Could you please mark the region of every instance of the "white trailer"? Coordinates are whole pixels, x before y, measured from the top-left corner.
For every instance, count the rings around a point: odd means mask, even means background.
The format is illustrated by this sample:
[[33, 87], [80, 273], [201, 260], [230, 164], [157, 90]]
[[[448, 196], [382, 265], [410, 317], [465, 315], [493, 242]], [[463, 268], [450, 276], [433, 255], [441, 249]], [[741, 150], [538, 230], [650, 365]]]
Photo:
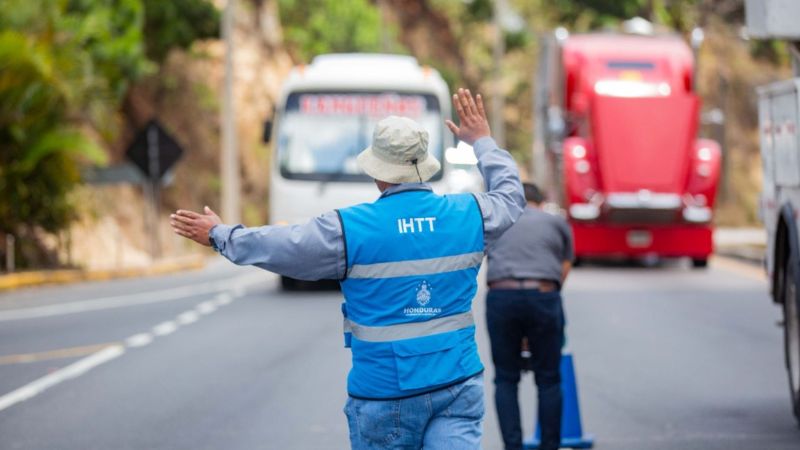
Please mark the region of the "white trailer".
[[761, 215], [768, 235], [765, 259], [773, 301], [783, 306], [785, 355], [794, 412], [800, 419], [800, 321], [798, 304], [800, 291], [796, 288], [800, 285], [800, 254], [799, 250], [797, 216], [800, 211], [800, 142], [797, 131], [800, 106], [800, 77], [759, 88], [759, 119], [763, 176], [763, 185], [761, 197]]
[[[785, 362], [789, 381], [791, 403], [795, 417], [800, 420], [800, 292], [800, 245], [797, 219], [800, 215], [800, 137], [798, 130], [800, 115], [800, 78], [794, 78], [758, 88], [759, 124], [760, 144], [763, 172], [763, 186], [760, 201], [760, 214], [767, 233], [767, 246], [765, 256], [765, 266], [769, 280], [770, 293], [774, 302], [782, 306], [783, 318]], [[777, 38], [789, 40], [789, 47], [792, 54], [795, 74], [800, 77], [800, 28], [796, 20], [800, 15], [800, 3], [796, 0], [747, 0], [746, 7], [748, 34], [756, 38]]]

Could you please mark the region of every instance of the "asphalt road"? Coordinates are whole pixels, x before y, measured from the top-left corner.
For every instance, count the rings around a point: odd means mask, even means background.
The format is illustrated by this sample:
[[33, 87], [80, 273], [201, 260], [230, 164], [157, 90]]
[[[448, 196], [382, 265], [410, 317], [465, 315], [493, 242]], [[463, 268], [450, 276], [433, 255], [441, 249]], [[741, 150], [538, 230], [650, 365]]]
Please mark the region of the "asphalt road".
[[[277, 278], [267, 273], [217, 261], [206, 271], [163, 277], [32, 289], [0, 295], [0, 449], [348, 449], [347, 428], [342, 411], [349, 354], [342, 346], [339, 292], [286, 294], [277, 289]], [[763, 277], [758, 269], [717, 261], [706, 271], [694, 271], [679, 263], [652, 268], [587, 266], [575, 270], [565, 291], [569, 345], [575, 356], [584, 429], [595, 435], [597, 449], [800, 449], [800, 433], [790, 412], [778, 309], [769, 302]], [[480, 349], [487, 368], [487, 413], [484, 449], [502, 449], [491, 399], [493, 388], [481, 293], [475, 305]], [[521, 390], [526, 434], [532, 433], [535, 398], [530, 374], [525, 376]]]

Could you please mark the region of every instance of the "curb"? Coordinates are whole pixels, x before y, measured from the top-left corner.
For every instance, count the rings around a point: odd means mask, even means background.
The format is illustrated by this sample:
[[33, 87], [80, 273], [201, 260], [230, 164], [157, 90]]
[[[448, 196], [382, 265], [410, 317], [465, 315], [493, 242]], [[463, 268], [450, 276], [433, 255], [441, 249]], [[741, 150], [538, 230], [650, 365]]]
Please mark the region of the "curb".
[[764, 249], [756, 247], [725, 247], [727, 248], [716, 249], [714, 254], [736, 260], [755, 266], [760, 267], [764, 267]]
[[103, 281], [115, 279], [141, 277], [167, 274], [181, 271], [202, 269], [206, 264], [206, 258], [199, 255], [188, 258], [184, 258], [180, 260], [157, 262], [149, 266], [120, 269], [92, 270], [69, 269], [65, 270], [35, 271], [23, 272], [4, 275], [0, 275], [0, 291], [14, 290], [19, 288], [51, 284], [65, 284], [86, 281]]

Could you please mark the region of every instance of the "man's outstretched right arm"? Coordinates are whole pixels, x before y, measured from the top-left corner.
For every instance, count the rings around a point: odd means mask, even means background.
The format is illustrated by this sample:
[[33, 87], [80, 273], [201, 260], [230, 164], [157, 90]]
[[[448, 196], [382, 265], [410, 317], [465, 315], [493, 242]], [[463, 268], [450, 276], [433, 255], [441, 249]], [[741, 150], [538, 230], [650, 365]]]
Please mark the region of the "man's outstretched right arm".
[[485, 181], [487, 192], [475, 195], [483, 215], [485, 245], [488, 246], [503, 234], [520, 216], [525, 206], [525, 200], [516, 164], [508, 152], [499, 148], [492, 138], [482, 99], [479, 93], [474, 100], [469, 90], [460, 89], [453, 97], [453, 103], [460, 122], [457, 127], [452, 121], [446, 121], [448, 127], [459, 139], [472, 146], [478, 161], [478, 167]]
[[283, 226], [267, 226], [247, 228], [242, 225], [225, 225], [213, 211], [207, 207], [202, 214], [182, 209], [171, 215], [171, 225], [176, 233], [203, 245], [210, 246], [232, 262], [241, 265], [254, 265], [263, 269], [293, 278], [308, 280], [331, 279], [340, 279], [344, 277], [346, 266], [342, 229], [336, 212], [332, 211], [315, 218], [301, 225]]
[[260, 268], [286, 276], [303, 280], [340, 279], [344, 277], [346, 265], [341, 225], [335, 210], [299, 225], [279, 226], [245, 227], [241, 225], [232, 226], [221, 224], [212, 228], [209, 234], [212, 247], [232, 262], [241, 265], [254, 265]]

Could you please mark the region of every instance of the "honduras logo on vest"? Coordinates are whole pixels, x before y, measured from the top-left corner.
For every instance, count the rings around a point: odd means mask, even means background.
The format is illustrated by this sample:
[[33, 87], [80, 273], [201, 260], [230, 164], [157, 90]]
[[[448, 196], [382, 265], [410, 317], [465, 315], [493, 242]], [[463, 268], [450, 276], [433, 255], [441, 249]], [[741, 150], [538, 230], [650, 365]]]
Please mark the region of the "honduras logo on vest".
[[423, 281], [417, 289], [416, 299], [420, 306], [424, 306], [423, 307], [429, 303], [432, 296], [430, 290], [426, 281]]
[[427, 306], [433, 298], [433, 287], [424, 279], [417, 287], [415, 297], [417, 303], [420, 307], [406, 307], [403, 311], [406, 316], [434, 316], [439, 314], [442, 312], [441, 308], [431, 307]]

